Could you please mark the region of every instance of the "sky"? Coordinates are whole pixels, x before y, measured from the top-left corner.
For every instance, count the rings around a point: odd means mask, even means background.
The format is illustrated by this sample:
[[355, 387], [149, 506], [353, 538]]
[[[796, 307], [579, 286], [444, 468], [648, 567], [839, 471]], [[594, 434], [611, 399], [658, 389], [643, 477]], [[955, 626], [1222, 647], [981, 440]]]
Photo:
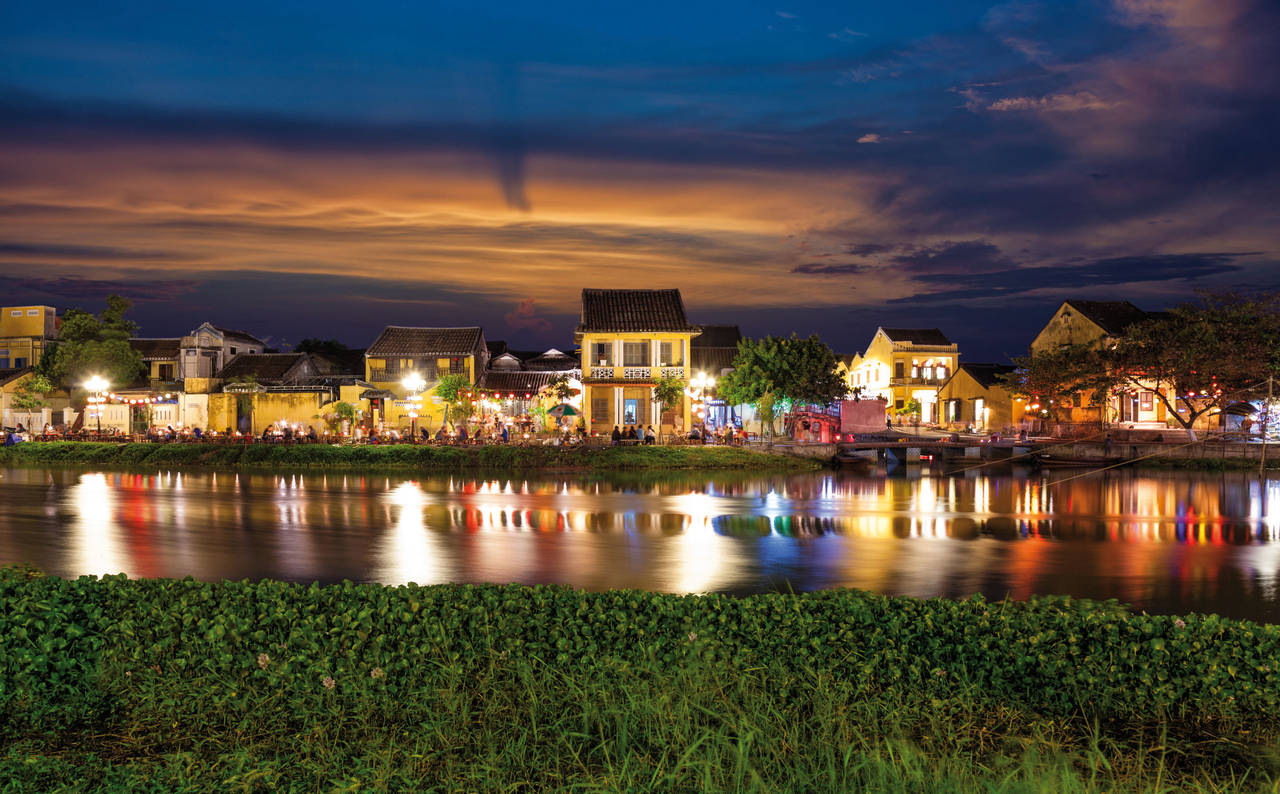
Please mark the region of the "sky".
[[1063, 298], [1127, 300], [1153, 310], [1191, 299], [1200, 291], [1280, 289], [1280, 4], [1258, 0], [1105, 0], [1070, 3], [900, 0], [896, 3], [302, 2], [8, 3], [0, 17], [0, 301], [98, 309], [111, 292], [131, 297], [145, 336], [177, 336], [204, 321], [247, 329], [282, 346], [312, 336], [365, 347], [384, 325], [476, 325], [515, 348], [569, 347], [583, 288], [680, 288], [691, 321], [737, 323], [748, 336], [817, 333], [839, 353], [864, 350], [876, 327], [938, 327], [960, 345], [962, 361], [999, 361], [1021, 353]]

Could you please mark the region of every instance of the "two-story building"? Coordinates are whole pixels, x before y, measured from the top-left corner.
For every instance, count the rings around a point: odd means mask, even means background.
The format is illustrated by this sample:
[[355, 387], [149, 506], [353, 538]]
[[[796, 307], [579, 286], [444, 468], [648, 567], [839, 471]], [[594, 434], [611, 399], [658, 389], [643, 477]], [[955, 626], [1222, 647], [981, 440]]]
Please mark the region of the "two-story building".
[[[409, 425], [407, 405], [400, 404], [409, 393], [402, 383], [409, 374], [416, 374], [425, 381], [424, 391], [429, 392], [443, 376], [452, 374], [463, 375], [470, 384], [476, 384], [485, 370], [489, 355], [482, 329], [478, 327], [431, 328], [423, 327], [387, 326], [365, 352], [365, 378], [376, 390], [369, 393], [371, 423], [390, 426]], [[444, 407], [429, 399], [424, 401], [418, 426], [430, 428], [443, 421]]]
[[614, 426], [653, 425], [664, 433], [680, 432], [690, 427], [690, 403], [686, 396], [674, 410], [666, 411], [653, 397], [654, 386], [660, 378], [675, 378], [689, 382], [691, 341], [702, 330], [689, 322], [678, 290], [631, 290], [583, 289], [581, 320], [575, 331], [575, 342], [580, 346], [584, 389], [583, 412], [588, 432], [608, 434]]
[[955, 371], [939, 388], [938, 395], [942, 422], [954, 429], [971, 428], [980, 432], [1009, 432], [1023, 420], [1022, 410], [1015, 410], [1015, 399], [1010, 388], [1004, 378], [1017, 369], [1012, 365], [988, 363], [965, 363], [959, 364]]
[[195, 381], [186, 384], [186, 391], [197, 392], [208, 391], [208, 379], [213, 379], [235, 356], [243, 354], [255, 355], [265, 352], [267, 345], [264, 341], [244, 331], [219, 327], [206, 322], [179, 339], [180, 352], [176, 375], [178, 379]]
[[[1103, 346], [1122, 336], [1129, 327], [1164, 314], [1160, 312], [1147, 312], [1126, 301], [1098, 301], [1073, 299], [1062, 303], [1030, 344], [1032, 354], [1080, 344]], [[1075, 395], [1068, 410], [1059, 412], [1065, 420], [1077, 423], [1100, 423], [1106, 421], [1117, 421], [1138, 428], [1164, 428], [1167, 423], [1167, 410], [1151, 389], [1137, 389], [1110, 396], [1108, 405], [1100, 405], [1087, 394]]]
[[5, 306], [0, 311], [0, 370], [19, 370], [36, 365], [49, 346], [56, 341], [58, 332], [56, 313], [52, 306]]
[[940, 420], [937, 403], [937, 390], [956, 369], [959, 358], [958, 347], [937, 328], [917, 329], [879, 327], [864, 352], [845, 365], [848, 387], [866, 398], [887, 399], [889, 410], [903, 409], [909, 400], [916, 400], [921, 406], [920, 421], [931, 424]]

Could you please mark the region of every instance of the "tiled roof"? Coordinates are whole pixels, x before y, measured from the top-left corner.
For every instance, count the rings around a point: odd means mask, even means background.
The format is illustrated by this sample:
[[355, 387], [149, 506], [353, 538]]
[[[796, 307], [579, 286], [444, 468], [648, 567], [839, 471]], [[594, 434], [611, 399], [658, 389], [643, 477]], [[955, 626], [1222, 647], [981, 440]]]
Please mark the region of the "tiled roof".
[[1005, 385], [1000, 376], [1016, 371], [1016, 367], [1012, 365], [985, 363], [960, 363], [959, 369], [966, 371], [977, 383], [985, 388], [991, 388], [992, 386]]
[[1066, 303], [1105, 331], [1109, 335], [1116, 336], [1124, 332], [1127, 327], [1164, 313], [1147, 313], [1128, 301], [1110, 301], [1068, 300]]
[[738, 325], [704, 325], [697, 326], [701, 329], [701, 334], [693, 338], [691, 344], [692, 348], [705, 347], [724, 347], [736, 349], [738, 342], [743, 338]]
[[223, 379], [251, 376], [261, 381], [275, 381], [282, 380], [294, 366], [309, 356], [305, 353], [277, 353], [275, 354], [242, 354], [235, 357], [222, 368], [217, 377]]
[[402, 356], [463, 356], [473, 354], [481, 345], [482, 329], [478, 327], [444, 328], [431, 328], [387, 326], [366, 351], [367, 356], [387, 357]]
[[492, 358], [508, 352], [508, 347], [506, 342], [502, 340], [487, 340], [486, 343], [489, 355]]
[[688, 322], [679, 291], [674, 289], [660, 290], [623, 290], [583, 289], [581, 322], [577, 329], [577, 333], [604, 332], [682, 332], [699, 330]]
[[900, 328], [882, 328], [881, 329], [893, 342], [908, 342], [914, 344], [932, 346], [947, 346], [953, 343], [937, 328], [922, 329]]
[[225, 340], [237, 340], [252, 344], [261, 345], [266, 345], [265, 341], [260, 339], [245, 331], [214, 326], [217, 330], [223, 334]]
[[181, 339], [177, 338], [168, 339], [160, 338], [130, 338], [129, 343], [132, 348], [139, 352], [144, 361], [174, 359], [178, 358]]
[[335, 353], [313, 353], [312, 356], [317, 370], [321, 375], [341, 377], [352, 376], [363, 377], [365, 369], [364, 360], [365, 350], [348, 350]]
[[523, 364], [526, 369], [534, 371], [555, 372], [563, 372], [580, 368], [580, 360], [575, 356], [564, 353], [556, 349], [552, 349], [524, 359]]
[[5, 385], [17, 379], [28, 372], [32, 371], [33, 367], [29, 367], [18, 368], [0, 369], [0, 386]]
[[520, 398], [526, 393], [535, 393], [556, 377], [556, 373], [552, 372], [510, 371], [491, 371], [485, 372], [481, 388], [506, 393], [515, 393]]
[[691, 373], [704, 372], [709, 375], [720, 376], [724, 370], [732, 367], [737, 352], [736, 348], [716, 347], [701, 347], [693, 346], [690, 351]]

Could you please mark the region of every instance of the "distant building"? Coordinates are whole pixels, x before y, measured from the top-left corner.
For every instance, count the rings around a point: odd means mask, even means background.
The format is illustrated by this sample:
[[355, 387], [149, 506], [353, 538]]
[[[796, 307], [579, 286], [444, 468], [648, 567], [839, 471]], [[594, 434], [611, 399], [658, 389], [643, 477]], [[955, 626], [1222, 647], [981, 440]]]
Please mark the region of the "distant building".
[[867, 398], [881, 398], [887, 400], [890, 411], [904, 408], [909, 400], [915, 399], [921, 406], [921, 421], [927, 423], [940, 421], [937, 406], [937, 389], [955, 371], [959, 358], [958, 348], [938, 328], [889, 328], [879, 327], [864, 352], [845, 365], [849, 389]]
[[4, 307], [0, 311], [0, 371], [17, 370], [35, 366], [49, 347], [57, 340], [58, 326], [55, 308], [47, 306], [33, 305]]
[[259, 354], [265, 352], [267, 345], [264, 341], [244, 331], [218, 327], [206, 322], [181, 338], [177, 375], [178, 379], [211, 379], [236, 356], [242, 354]]
[[[504, 401], [504, 412], [509, 415], [528, 414], [538, 401], [538, 392], [558, 378], [567, 377], [573, 382], [575, 388], [581, 387], [580, 359], [554, 348], [543, 351], [519, 351], [508, 349], [504, 343], [496, 343], [501, 345], [500, 352], [490, 359], [479, 386], [483, 392], [490, 393]], [[495, 343], [489, 343], [490, 353], [495, 351]]]
[[[379, 393], [369, 393], [372, 424], [384, 423], [389, 426], [409, 425], [407, 405], [402, 403], [408, 392], [402, 381], [411, 374], [419, 375], [425, 382], [424, 391], [429, 391], [446, 375], [463, 375], [471, 385], [479, 382], [488, 363], [489, 351], [481, 327], [456, 327], [446, 328], [387, 326], [365, 352], [365, 378]], [[424, 412], [418, 423], [422, 427], [430, 427], [433, 421], [443, 421], [444, 407], [427, 399], [423, 405]]]
[[653, 424], [664, 432], [678, 432], [690, 427], [690, 405], [687, 396], [674, 411], [666, 411], [653, 399], [653, 390], [658, 379], [668, 376], [688, 381], [691, 340], [702, 332], [689, 322], [678, 290], [633, 290], [583, 289], [581, 320], [575, 331], [575, 342], [580, 345], [584, 388], [584, 415], [588, 431], [607, 434], [616, 426]]

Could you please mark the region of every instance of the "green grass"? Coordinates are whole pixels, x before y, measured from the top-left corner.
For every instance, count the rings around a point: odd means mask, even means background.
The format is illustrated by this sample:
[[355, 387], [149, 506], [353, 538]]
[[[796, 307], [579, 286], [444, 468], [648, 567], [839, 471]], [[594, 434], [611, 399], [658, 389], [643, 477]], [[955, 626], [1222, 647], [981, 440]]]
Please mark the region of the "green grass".
[[1133, 616], [1119, 606], [1052, 598], [1002, 603], [898, 599], [851, 591], [743, 598], [674, 596], [631, 592], [588, 593], [547, 587], [400, 587], [108, 579], [67, 581], [10, 570], [0, 575], [0, 791], [54, 790], [757, 791], [1275, 791], [1280, 772], [1280, 628], [1206, 616]]
[[79, 442], [31, 442], [0, 448], [0, 465], [40, 466], [73, 464], [112, 467], [178, 467], [205, 466], [231, 468], [400, 469], [420, 471], [449, 471], [465, 469], [592, 470], [663, 470], [728, 469], [749, 470], [817, 470], [823, 465], [811, 460], [769, 454], [741, 448], [676, 446], [567, 448], [534, 446], [487, 446], [471, 447], [388, 445], [371, 446], [289, 445], [138, 444]]

